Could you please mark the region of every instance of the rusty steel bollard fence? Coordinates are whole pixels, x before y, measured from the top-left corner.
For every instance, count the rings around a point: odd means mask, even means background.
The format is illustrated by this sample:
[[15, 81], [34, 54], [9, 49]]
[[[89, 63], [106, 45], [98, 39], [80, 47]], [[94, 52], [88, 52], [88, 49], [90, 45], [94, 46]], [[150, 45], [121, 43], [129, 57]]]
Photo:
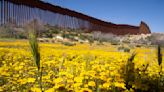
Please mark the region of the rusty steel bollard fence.
[[110, 22], [106, 22], [81, 13], [76, 12], [68, 9], [57, 6], [38, 0], [0, 0], [0, 25], [4, 25], [10, 23], [12, 23], [18, 26], [26, 25], [26, 24], [32, 22], [30, 21], [36, 20], [40, 23], [44, 25], [49, 24], [47, 25], [62, 27], [60, 28], [65, 28], [78, 29], [87, 30], [87, 32], [98, 31], [106, 33], [111, 33], [119, 35], [132, 34], [140, 34], [144, 33], [145, 34], [150, 33], [150, 30], [146, 23], [143, 22], [142, 21], [140, 26], [123, 25], [115, 24]]

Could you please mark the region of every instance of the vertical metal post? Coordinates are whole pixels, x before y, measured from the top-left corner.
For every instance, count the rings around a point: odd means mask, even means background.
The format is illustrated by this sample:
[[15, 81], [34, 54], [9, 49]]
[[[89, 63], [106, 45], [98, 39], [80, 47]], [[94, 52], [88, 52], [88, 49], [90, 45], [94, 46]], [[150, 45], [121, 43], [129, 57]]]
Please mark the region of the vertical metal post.
[[31, 8], [32, 16], [32, 20], [33, 22], [35, 18], [33, 17], [35, 17], [34, 14], [34, 7]]
[[73, 21], [74, 25], [74, 29], [76, 29], [76, 18], [75, 16]]
[[24, 26], [27, 22], [27, 18], [28, 19], [27, 17], [28, 13], [28, 10], [24, 4], [23, 7], [24, 5], [25, 17]]
[[37, 16], [37, 14], [36, 7], [33, 8], [34, 12], [34, 20], [37, 21], [38, 21]]
[[23, 8], [23, 6], [24, 5], [20, 4], [20, 12], [19, 10], [20, 14], [19, 12], [20, 18], [19, 16], [20, 22], [21, 27], [24, 23], [24, 12], [25, 12]]
[[14, 24], [15, 22], [15, 15], [14, 17], [15, 13], [15, 4], [12, 3], [12, 9], [11, 7], [12, 11], [12, 20]]
[[57, 28], [59, 23], [58, 22], [59, 18], [59, 14], [57, 12], [56, 17], [56, 24]]
[[6, 8], [7, 10], [6, 5], [6, 1], [4, 0], [4, 24], [6, 24], [6, 13], [7, 15]]
[[77, 20], [77, 28], [80, 29], [79, 22], [79, 17]]
[[6, 13], [7, 16], [6, 21], [8, 25], [9, 21], [9, 9], [8, 0], [6, 0], [6, 6], [7, 10], [6, 8], [7, 15]]
[[83, 20], [80, 19], [80, 29], [83, 29]]
[[61, 14], [61, 24], [62, 22], [61, 27], [64, 27], [64, 15]]
[[17, 5], [17, 10], [16, 8], [17, 14], [16, 12], [17, 22], [18, 26], [20, 26], [20, 5]]
[[63, 28], [65, 28], [65, 16], [64, 14], [62, 20], [63, 18]]
[[43, 12], [45, 10], [41, 10], [40, 8], [40, 15], [42, 24], [44, 25], [44, 21]]
[[56, 21], [55, 17], [55, 13], [52, 12], [52, 16], [51, 14], [53, 20], [52, 21], [52, 25], [55, 26], [55, 19]]
[[10, 1], [11, 5], [11, 19], [14, 25], [15, 25], [14, 12], [14, 4], [11, 2]]
[[27, 6], [24, 6], [26, 11], [26, 15], [24, 16], [26, 16], [26, 20], [25, 24], [27, 24], [28, 19], [28, 15], [29, 11]]
[[29, 23], [30, 17], [30, 7], [28, 7], [26, 6], [28, 12], [27, 13], [27, 25]]
[[70, 21], [69, 19], [70, 23], [70, 28], [74, 28], [72, 26], [72, 17], [70, 15]]
[[53, 12], [51, 12], [51, 21], [53, 27], [54, 25], [54, 21], [53, 16]]
[[51, 11], [49, 11], [49, 24], [52, 25], [51, 13]]
[[23, 21], [22, 25], [25, 25], [26, 21], [26, 16], [27, 10], [26, 10], [24, 5], [22, 3], [22, 9], [23, 17]]
[[19, 25], [19, 17], [20, 19], [19, 15], [20, 15], [19, 9], [19, 5], [16, 5], [16, 19], [18, 27]]
[[36, 20], [35, 19], [35, 8], [33, 6], [32, 11], [32, 21]]
[[58, 25], [60, 28], [62, 23], [61, 22], [61, 14], [58, 14]]
[[78, 24], [77, 20], [79, 19], [75, 18], [75, 29], [78, 29]]
[[37, 10], [36, 6], [34, 9], [35, 19], [38, 23], [38, 21]]
[[72, 28], [72, 18], [73, 17], [69, 16], [69, 20], [70, 28]]
[[71, 28], [71, 16], [68, 16], [68, 18], [69, 28]]
[[38, 15], [40, 24], [42, 22], [42, 18], [40, 9], [38, 7], [37, 11], [38, 9]]
[[22, 3], [22, 9], [23, 17], [23, 21], [22, 25], [25, 25], [26, 19], [26, 14], [27, 10], [26, 10], [24, 5]]
[[67, 27], [68, 29], [69, 27], [69, 16], [67, 14], [67, 21], [66, 19]]
[[30, 10], [31, 14], [31, 21], [29, 22], [33, 21], [33, 8], [32, 6]]
[[22, 16], [21, 25], [23, 26], [25, 22], [25, 12], [26, 12], [24, 8], [24, 6], [25, 5], [21, 4], [21, 12]]
[[74, 17], [72, 17], [72, 22], [73, 30], [75, 28], [74, 25]]
[[43, 14], [42, 17], [43, 15], [45, 26], [47, 23], [47, 19], [46, 21], [47, 17], [46, 19], [45, 15], [47, 12], [47, 10], [44, 10]]
[[54, 24], [53, 13], [52, 11], [51, 14], [51, 18], [50, 16], [52, 27]]
[[5, 21], [7, 25], [8, 23], [8, 0], [5, 0]]
[[60, 26], [61, 23], [60, 22], [60, 17], [61, 17], [59, 13], [58, 14], [58, 24], [57, 22], [59, 28]]
[[69, 27], [69, 17], [70, 16], [66, 15], [66, 23], [68, 29]]
[[28, 12], [27, 13], [27, 23], [29, 23], [30, 17], [30, 7], [26, 7]]
[[28, 7], [28, 24], [30, 22], [31, 18], [31, 7]]
[[30, 7], [30, 21], [29, 22], [33, 21], [32, 20], [32, 7]]
[[47, 26], [48, 22], [47, 17], [49, 16], [46, 16], [48, 12], [47, 10], [46, 10], [43, 15], [44, 17], [45, 23]]
[[50, 14], [50, 10], [48, 13], [48, 24], [51, 25], [51, 21]]
[[2, 0], [0, 0], [0, 26], [2, 23]]
[[5, 16], [4, 18], [5, 12], [4, 13], [5, 8], [4, 10], [5, 3], [4, 5], [4, 0], [2, 0], [2, 24], [6, 23], [4, 22]]
[[17, 6], [18, 5], [14, 4], [14, 15], [16, 26], [18, 24], [17, 19]]
[[11, 22], [12, 24], [11, 15], [11, 4], [8, 0], [8, 18], [9, 22]]
[[35, 13], [37, 20], [38, 23], [40, 20], [38, 10], [38, 8], [37, 7], [35, 12], [36, 14]]
[[65, 15], [65, 27], [68, 28], [68, 17], [69, 16]]

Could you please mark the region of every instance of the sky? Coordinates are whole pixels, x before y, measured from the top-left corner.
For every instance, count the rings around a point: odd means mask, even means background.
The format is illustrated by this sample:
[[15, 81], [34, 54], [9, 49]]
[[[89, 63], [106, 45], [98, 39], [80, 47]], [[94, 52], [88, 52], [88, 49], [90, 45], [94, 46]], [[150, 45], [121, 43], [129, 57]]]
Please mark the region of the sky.
[[70, 9], [87, 15], [100, 19], [105, 21], [114, 23], [119, 24], [128, 24], [136, 26], [139, 26], [141, 21], [143, 21], [148, 24], [152, 32], [160, 32], [164, 33], [164, 0], [44, 0], [42, 1], [48, 2], [55, 5]]

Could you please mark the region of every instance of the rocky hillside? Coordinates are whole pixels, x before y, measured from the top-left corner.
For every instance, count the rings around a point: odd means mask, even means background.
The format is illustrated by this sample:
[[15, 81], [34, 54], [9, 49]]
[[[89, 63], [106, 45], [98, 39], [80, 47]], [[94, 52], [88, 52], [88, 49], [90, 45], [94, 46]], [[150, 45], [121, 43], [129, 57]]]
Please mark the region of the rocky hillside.
[[[89, 43], [91, 44], [95, 42], [101, 43], [106, 42], [110, 43], [114, 45], [120, 44], [124, 44], [141, 45], [152, 45], [159, 44], [163, 45], [164, 43], [164, 34], [160, 33], [143, 34], [139, 35], [126, 35], [122, 36], [114, 35], [109, 33], [105, 33], [97, 32], [86, 33], [86, 30], [74, 29], [68, 29], [70, 28], [65, 29], [57, 27], [53, 27], [48, 25], [44, 26], [38, 26], [36, 31], [38, 32], [39, 40], [41, 42], [53, 42], [69, 43], [73, 43], [73, 44], [77, 42], [82, 43]], [[28, 33], [26, 27], [14, 27], [11, 25], [7, 25], [5, 26], [1, 26], [0, 29], [0, 38], [10, 38], [23, 39], [27, 39], [28, 37]]]

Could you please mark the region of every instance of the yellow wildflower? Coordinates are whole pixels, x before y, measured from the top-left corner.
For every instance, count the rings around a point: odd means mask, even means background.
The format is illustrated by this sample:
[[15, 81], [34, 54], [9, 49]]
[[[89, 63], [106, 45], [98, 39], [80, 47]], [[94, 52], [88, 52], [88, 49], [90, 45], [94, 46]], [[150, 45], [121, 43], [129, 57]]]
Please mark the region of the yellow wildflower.
[[31, 88], [32, 92], [41, 92], [41, 89], [39, 88]]
[[116, 82], [113, 84], [117, 87], [121, 87], [120, 88], [126, 89], [125, 84], [123, 83]]
[[30, 83], [31, 82], [35, 82], [35, 78], [29, 78], [26, 80]]
[[88, 86], [90, 86], [94, 87], [96, 85], [94, 81], [90, 81], [88, 84]]
[[93, 91], [88, 88], [83, 88], [78, 92], [91, 92]]

